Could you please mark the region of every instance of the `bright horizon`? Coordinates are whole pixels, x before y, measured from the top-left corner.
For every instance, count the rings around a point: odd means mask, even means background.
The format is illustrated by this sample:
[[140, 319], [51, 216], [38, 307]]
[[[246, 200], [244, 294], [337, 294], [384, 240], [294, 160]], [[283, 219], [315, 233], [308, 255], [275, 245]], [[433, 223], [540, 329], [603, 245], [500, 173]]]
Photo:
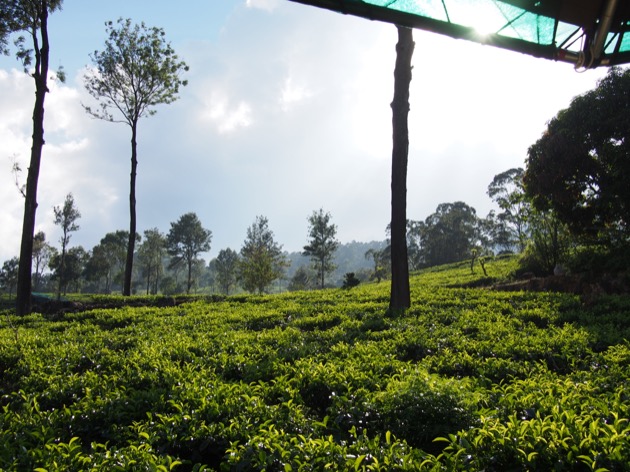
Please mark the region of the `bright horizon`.
[[[90, 119], [80, 104], [93, 103], [82, 86], [83, 69], [90, 64], [89, 53], [104, 46], [106, 21], [121, 17], [163, 28], [176, 53], [190, 66], [189, 81], [175, 104], [158, 106], [156, 116], [141, 120], [139, 125], [137, 199], [138, 233], [157, 226], [164, 234], [182, 214], [193, 211], [213, 234], [212, 250], [204, 255], [207, 263], [226, 247], [239, 251], [247, 231], [257, 215], [266, 215], [276, 240], [287, 252], [298, 251], [307, 243], [307, 217], [320, 207], [331, 214], [341, 242], [383, 240], [390, 215], [391, 117], [396, 27], [280, 0], [224, 0], [220, 2], [188, 1], [183, 12], [173, 5], [140, 0], [99, 3], [65, 0], [63, 10], [50, 16], [51, 68], [65, 67], [67, 83], [52, 82], [46, 100], [45, 145], [39, 184], [36, 230], [44, 230], [49, 243], [58, 246], [60, 231], [53, 223], [53, 206], [62, 204], [66, 194], [72, 192], [82, 217], [70, 243], [91, 250], [106, 233], [128, 228], [130, 130], [125, 126]], [[539, 138], [549, 120], [575, 96], [594, 88], [606, 69], [576, 73], [570, 64], [548, 61], [415, 30], [409, 119], [410, 139], [407, 210], [409, 219], [424, 220], [441, 203], [463, 201], [474, 207], [482, 218], [494, 207], [485, 190], [495, 174], [524, 164], [528, 147]], [[15, 156], [26, 174], [30, 150], [34, 85], [14, 57], [0, 57], [0, 191], [0, 262], [18, 255], [24, 203], [13, 181], [11, 156]]]

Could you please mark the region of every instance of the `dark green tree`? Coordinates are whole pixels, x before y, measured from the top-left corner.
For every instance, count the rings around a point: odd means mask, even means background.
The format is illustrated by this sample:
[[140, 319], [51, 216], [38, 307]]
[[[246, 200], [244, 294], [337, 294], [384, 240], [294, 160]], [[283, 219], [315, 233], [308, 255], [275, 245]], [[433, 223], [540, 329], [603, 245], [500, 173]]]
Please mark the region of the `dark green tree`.
[[342, 286], [343, 289], [350, 289], [360, 284], [360, 280], [356, 277], [354, 272], [349, 272], [344, 275], [344, 278]]
[[519, 252], [523, 252], [529, 238], [527, 221], [530, 211], [530, 205], [525, 195], [525, 191], [523, 182], [524, 172], [523, 168], [512, 168], [495, 176], [487, 188], [487, 194], [499, 207], [501, 211], [493, 217], [495, 221], [497, 242], [506, 252], [515, 247]]
[[220, 251], [214, 262], [214, 269], [216, 273], [216, 278], [220, 288], [224, 294], [229, 295], [231, 289], [236, 285], [238, 273], [239, 261], [239, 256], [237, 252], [229, 248]]
[[[127, 243], [129, 237], [127, 231], [123, 230], [117, 230], [119, 231], [107, 233], [101, 240], [99, 244], [92, 249], [90, 256], [86, 265], [86, 277], [90, 280], [104, 280], [105, 285], [104, 288], [105, 293], [111, 293], [113, 283], [122, 284], [122, 278], [124, 271]], [[140, 241], [140, 236], [136, 234], [136, 241]]]
[[325, 276], [333, 272], [336, 267], [333, 261], [335, 252], [339, 246], [339, 242], [336, 238], [337, 226], [331, 223], [331, 217], [330, 213], [324, 213], [323, 208], [318, 211], [314, 211], [308, 219], [309, 225], [308, 232], [310, 240], [308, 244], [303, 247], [303, 255], [310, 256], [313, 269], [316, 271], [320, 287], [323, 289], [325, 284]]
[[84, 107], [91, 116], [107, 121], [127, 124], [131, 129], [131, 164], [129, 206], [130, 210], [130, 223], [123, 289], [123, 295], [130, 295], [135, 245], [136, 221], [137, 131], [140, 118], [156, 114], [155, 105], [168, 104], [177, 100], [180, 86], [186, 85], [186, 81], [181, 79], [182, 72], [188, 70], [188, 66], [178, 58], [170, 44], [166, 42], [164, 30], [156, 27], [149, 28], [143, 23], [133, 26], [131, 20], [119, 19], [116, 25], [110, 21], [106, 23], [107, 40], [103, 51], [95, 51], [91, 57], [95, 67], [84, 77], [86, 90], [99, 102], [99, 108]]
[[171, 227], [166, 239], [166, 246], [168, 254], [172, 257], [171, 266], [176, 266], [180, 264], [185, 264], [187, 268], [187, 284], [186, 292], [190, 293], [194, 280], [194, 269], [200, 253], [209, 251], [212, 236], [212, 232], [204, 228], [194, 212], [183, 214], [177, 222], [171, 223]]
[[247, 235], [240, 252], [241, 256], [239, 268], [241, 283], [244, 289], [250, 292], [256, 291], [261, 295], [271, 283], [282, 275], [285, 265], [285, 258], [282, 252], [282, 247], [274, 241], [273, 232], [269, 229], [267, 217], [257, 216], [254, 222], [247, 230]]
[[[31, 153], [24, 195], [25, 199], [17, 285], [16, 308], [17, 314], [22, 315], [29, 313], [31, 309], [32, 269], [32, 260], [37, 203], [37, 189], [44, 142], [44, 108], [45, 96], [48, 91], [50, 46], [48, 31], [48, 15], [61, 8], [62, 0], [0, 0], [0, 52], [8, 54], [9, 36], [18, 35], [16, 42], [17, 50], [16, 56], [21, 62], [26, 73], [33, 77], [35, 84], [35, 101], [33, 111], [33, 128]], [[63, 72], [58, 72], [58, 78], [63, 81]]]
[[2, 267], [0, 270], [0, 285], [9, 295], [9, 299], [11, 299], [14, 290], [17, 284], [18, 273], [19, 267], [19, 259], [15, 257], [4, 262]]
[[290, 291], [296, 291], [307, 290], [311, 289], [314, 285], [313, 280], [313, 276], [317, 278], [316, 274], [312, 274], [306, 266], [300, 266], [295, 272], [291, 278], [289, 282], [288, 289]]
[[138, 260], [142, 272], [146, 281], [146, 293], [157, 293], [159, 285], [159, 281], [164, 271], [163, 259], [166, 254], [166, 237], [156, 228], [144, 230], [144, 240], [138, 250]]
[[96, 284], [92, 287], [92, 291], [100, 292], [101, 290], [105, 293], [111, 293], [112, 278], [111, 273], [111, 264], [105, 248], [100, 244], [93, 247], [91, 251], [89, 252], [84, 274], [86, 281]]
[[525, 189], [537, 210], [552, 210], [559, 220], [567, 225], [572, 232], [586, 242], [607, 244], [626, 241], [630, 232], [630, 149], [630, 70], [613, 67], [594, 89], [573, 99], [569, 107], [561, 111], [550, 121], [544, 134], [528, 151], [527, 167], [524, 179]]
[[61, 254], [55, 253], [49, 262], [49, 266], [53, 272], [53, 279], [57, 280], [58, 286], [62, 287], [64, 296], [69, 291], [77, 293], [81, 291], [81, 286], [86, 263], [88, 259], [88, 255], [82, 246], [69, 248], [64, 258], [63, 268], [61, 262]]
[[428, 266], [438, 265], [465, 260], [470, 256], [472, 249], [475, 245], [478, 234], [478, 220], [475, 209], [461, 201], [452, 203], [443, 203], [438, 206], [435, 213], [428, 216], [425, 221], [425, 236], [424, 245], [425, 259]]
[[57, 298], [61, 298], [61, 291], [68, 279], [65, 274], [65, 262], [68, 245], [71, 237], [71, 233], [77, 231], [80, 227], [76, 222], [81, 216], [79, 211], [76, 206], [72, 193], [68, 193], [66, 197], [63, 206], [55, 206], [53, 209], [55, 217], [54, 223], [60, 227], [62, 231], [62, 235], [60, 239], [61, 247], [61, 252], [58, 267], [58, 279]]

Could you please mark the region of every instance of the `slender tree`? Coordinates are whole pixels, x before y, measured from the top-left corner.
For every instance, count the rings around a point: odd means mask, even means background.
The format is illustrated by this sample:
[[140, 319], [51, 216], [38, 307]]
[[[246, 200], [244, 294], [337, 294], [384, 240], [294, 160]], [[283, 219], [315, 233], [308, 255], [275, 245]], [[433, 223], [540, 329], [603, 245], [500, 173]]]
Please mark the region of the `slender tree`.
[[231, 287], [236, 286], [239, 260], [239, 256], [237, 252], [229, 248], [220, 251], [214, 263], [214, 269], [216, 272], [217, 281], [222, 291], [227, 295], [229, 295]]
[[44, 269], [48, 264], [53, 254], [53, 248], [47, 243], [44, 231], [39, 231], [34, 236], [34, 241], [32, 255], [32, 262], [34, 265], [35, 270], [33, 275], [34, 281], [33, 286], [35, 290], [39, 290], [41, 286], [41, 282], [43, 277], [43, 273]]
[[275, 242], [273, 233], [268, 226], [268, 219], [263, 216], [257, 216], [254, 222], [247, 230], [247, 236], [241, 249], [240, 275], [243, 287], [250, 292], [258, 291], [261, 295], [273, 281], [280, 277], [286, 264], [281, 245]]
[[156, 228], [144, 231], [144, 241], [140, 246], [138, 252], [138, 258], [143, 272], [146, 279], [146, 290], [147, 296], [150, 292], [157, 293], [160, 277], [163, 272], [163, 258], [166, 253], [166, 237]]
[[58, 289], [57, 298], [60, 300], [63, 283], [65, 279], [64, 272], [64, 268], [67, 248], [71, 237], [71, 233], [78, 230], [79, 226], [76, 222], [81, 216], [75, 205], [73, 194], [69, 193], [66, 197], [62, 207], [54, 206], [54, 212], [55, 218], [54, 223], [60, 227], [62, 231], [62, 235], [60, 239], [61, 247], [62, 248], [59, 263]]
[[123, 290], [123, 295], [130, 295], [135, 244], [136, 222], [137, 131], [140, 118], [156, 114], [155, 105], [168, 104], [177, 100], [180, 86], [185, 86], [187, 82], [181, 79], [182, 72], [188, 70], [188, 66], [178, 58], [171, 46], [165, 39], [165, 33], [161, 28], [144, 26], [146, 24], [133, 25], [130, 19], [119, 19], [116, 24], [110, 21], [106, 23], [106, 31], [109, 37], [103, 51], [95, 51], [91, 57], [95, 67], [84, 77], [86, 90], [99, 102], [98, 110], [85, 105], [86, 112], [96, 118], [107, 121], [127, 124], [131, 129], [131, 164], [129, 206], [130, 213], [129, 237], [127, 250]]
[[[33, 77], [35, 84], [35, 101], [33, 111], [33, 122], [32, 145], [26, 185], [24, 193], [25, 201], [17, 284], [16, 313], [23, 316], [31, 311], [32, 270], [32, 258], [37, 202], [37, 190], [44, 140], [44, 108], [45, 96], [48, 91], [49, 57], [50, 46], [48, 34], [48, 15], [61, 8], [62, 0], [0, 0], [0, 51], [7, 54], [9, 36], [16, 34], [20, 35], [15, 43], [17, 47], [17, 58], [22, 62], [25, 72]], [[63, 80], [63, 74], [59, 73], [58, 77]], [[28, 42], [24, 36], [29, 36]]]
[[331, 217], [330, 213], [324, 213], [322, 208], [318, 212], [314, 211], [308, 219], [309, 223], [309, 243], [303, 249], [303, 255], [310, 256], [313, 268], [316, 272], [320, 286], [323, 290], [325, 283], [325, 275], [334, 271], [336, 267], [333, 262], [334, 254], [340, 244], [336, 237], [337, 226], [331, 223]]
[[181, 216], [177, 222], [171, 224], [171, 228], [166, 239], [166, 246], [168, 254], [172, 256], [171, 266], [176, 266], [185, 262], [187, 269], [187, 292], [189, 294], [193, 283], [193, 270], [198, 259], [200, 253], [209, 251], [212, 236], [212, 232], [204, 228], [195, 213], [188, 213]]
[[410, 307], [409, 271], [406, 234], [406, 216], [407, 174], [409, 139], [408, 134], [409, 88], [412, 75], [411, 61], [414, 48], [412, 29], [397, 25], [398, 35], [397, 54], [394, 75], [394, 96], [392, 104], [393, 147], [392, 154], [391, 199], [391, 256], [392, 276], [390, 302], [389, 308], [393, 311], [405, 310]]

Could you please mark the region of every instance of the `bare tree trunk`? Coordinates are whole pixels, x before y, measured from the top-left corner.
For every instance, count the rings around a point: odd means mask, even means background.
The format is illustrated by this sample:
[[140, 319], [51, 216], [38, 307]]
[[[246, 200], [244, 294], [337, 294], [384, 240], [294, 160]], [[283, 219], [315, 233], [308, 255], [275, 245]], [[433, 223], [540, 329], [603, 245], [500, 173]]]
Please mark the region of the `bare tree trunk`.
[[132, 134], [131, 145], [132, 149], [130, 181], [130, 194], [129, 198], [130, 208], [130, 225], [124, 277], [123, 296], [127, 296], [131, 295], [131, 287], [133, 266], [133, 262], [135, 246], [136, 224], [136, 199], [135, 197], [137, 169], [137, 119], [132, 126]]
[[36, 96], [33, 114], [33, 129], [31, 155], [27, 178], [20, 254], [16, 298], [16, 313], [21, 316], [31, 312], [32, 268], [32, 257], [37, 201], [37, 190], [44, 139], [44, 106], [45, 96], [48, 90], [47, 85], [47, 78], [49, 66], [49, 44], [47, 27], [48, 11], [48, 0], [42, 0], [40, 7], [39, 29], [41, 34], [41, 49], [38, 48], [36, 31], [33, 31], [34, 35], [35, 70], [33, 74], [36, 87]]
[[58, 283], [57, 298], [58, 302], [61, 298], [62, 288], [65, 288], [64, 281], [65, 273], [65, 262], [67, 242], [67, 234], [65, 230], [64, 231], [62, 241], [62, 250], [60, 262], [58, 276], [59, 278]]
[[192, 264], [193, 262], [191, 258], [188, 258], [187, 264], [188, 264], [187, 284], [187, 294], [190, 294], [190, 290], [192, 286]]
[[393, 148], [392, 154], [391, 203], [392, 212], [391, 219], [391, 255], [392, 277], [390, 303], [390, 311], [397, 311], [404, 310], [410, 307], [409, 273], [406, 234], [406, 186], [409, 142], [408, 133], [409, 89], [411, 78], [411, 60], [414, 48], [412, 30], [405, 27], [397, 26], [398, 32], [398, 43], [396, 47], [397, 54], [394, 74], [395, 78], [394, 91], [394, 98], [392, 104]]

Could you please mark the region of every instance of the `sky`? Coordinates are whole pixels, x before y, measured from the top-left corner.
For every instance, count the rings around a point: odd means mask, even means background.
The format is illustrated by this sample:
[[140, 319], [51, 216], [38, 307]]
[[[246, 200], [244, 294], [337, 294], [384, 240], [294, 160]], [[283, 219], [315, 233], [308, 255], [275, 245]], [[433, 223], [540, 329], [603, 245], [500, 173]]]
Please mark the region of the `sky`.
[[[54, 225], [53, 206], [61, 206], [67, 194], [72, 193], [81, 216], [70, 243], [91, 250], [106, 233], [129, 227], [130, 127], [89, 118], [82, 106], [95, 103], [83, 87], [83, 77], [91, 63], [90, 54], [104, 47], [106, 21], [127, 18], [164, 29], [168, 41], [190, 68], [185, 77], [189, 83], [175, 103], [157, 106], [157, 115], [140, 120], [138, 132], [137, 232], [156, 227], [165, 234], [183, 213], [194, 212], [213, 235], [211, 251], [202, 256], [208, 261], [225, 248], [240, 250], [248, 228], [259, 214], [266, 217], [277, 241], [288, 251], [299, 251], [308, 241], [308, 217], [319, 208], [331, 214], [340, 242], [383, 240], [390, 217], [391, 127], [396, 30], [393, 25], [357, 18], [283, 0], [186, 0], [182, 2], [65, 0], [62, 10], [50, 16], [51, 68], [64, 67], [67, 82], [51, 81], [46, 99], [45, 141], [39, 184], [36, 231], [44, 231], [48, 241], [59, 248], [60, 229]], [[484, 216], [495, 207], [485, 191], [495, 175], [514, 167], [524, 167], [528, 147], [543, 134], [547, 122], [574, 97], [595, 87], [606, 69], [577, 73], [570, 64], [549, 61], [416, 30], [410, 95], [407, 218], [422, 221], [441, 203], [464, 201]], [[25, 182], [31, 143], [34, 83], [14, 57], [0, 57], [0, 262], [18, 255], [24, 206], [11, 169], [15, 160], [23, 170], [19, 184]]]

